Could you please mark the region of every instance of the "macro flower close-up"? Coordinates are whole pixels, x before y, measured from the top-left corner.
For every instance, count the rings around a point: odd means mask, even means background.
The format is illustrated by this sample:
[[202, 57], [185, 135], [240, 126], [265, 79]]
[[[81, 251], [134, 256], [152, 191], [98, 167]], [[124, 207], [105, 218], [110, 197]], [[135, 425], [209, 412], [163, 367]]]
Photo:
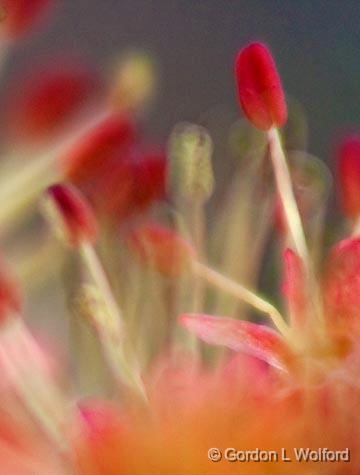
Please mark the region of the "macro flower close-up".
[[[252, 2], [221, 5], [216, 0], [172, 2], [71, 0], [0, 0], [0, 101], [2, 113], [0, 139], [0, 474], [7, 475], [297, 475], [360, 475], [360, 133], [357, 100], [359, 93], [355, 19], [360, 13], [357, 1], [345, 0], [342, 12], [330, 5], [325, 15], [318, 5], [310, 9], [294, 0]], [[333, 25], [343, 17], [348, 21], [347, 31]]]

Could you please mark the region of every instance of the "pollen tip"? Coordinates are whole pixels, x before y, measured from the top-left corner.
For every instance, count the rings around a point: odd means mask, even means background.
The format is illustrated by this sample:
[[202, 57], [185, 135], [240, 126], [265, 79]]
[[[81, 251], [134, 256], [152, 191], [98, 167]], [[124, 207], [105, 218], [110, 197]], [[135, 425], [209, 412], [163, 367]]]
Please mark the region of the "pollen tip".
[[268, 48], [262, 43], [256, 42], [250, 44], [241, 50], [236, 57], [235, 68], [235, 73], [240, 104], [245, 115], [253, 125], [263, 131], [267, 131], [273, 127], [281, 127], [287, 122], [287, 108], [280, 78], [278, 74], [274, 60]]
[[138, 226], [130, 231], [127, 238], [127, 244], [135, 253], [141, 261], [154, 267], [157, 271], [165, 276], [175, 278], [179, 277], [190, 268], [192, 262], [195, 256], [195, 252], [192, 246], [175, 231], [157, 223], [148, 223]]
[[71, 245], [75, 247], [85, 242], [95, 242], [97, 235], [97, 226], [96, 219], [90, 206], [83, 195], [77, 189], [71, 185], [65, 184], [56, 184], [49, 187], [45, 194], [45, 201], [44, 206], [46, 215], [57, 233], [62, 238]]

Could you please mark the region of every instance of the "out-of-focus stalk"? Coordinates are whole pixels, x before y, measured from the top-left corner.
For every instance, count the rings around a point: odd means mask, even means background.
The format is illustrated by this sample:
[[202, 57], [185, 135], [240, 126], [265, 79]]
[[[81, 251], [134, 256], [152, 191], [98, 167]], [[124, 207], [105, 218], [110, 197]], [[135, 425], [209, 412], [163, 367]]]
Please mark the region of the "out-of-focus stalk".
[[[119, 383], [124, 383], [134, 389], [146, 401], [145, 391], [141, 379], [135, 356], [129, 347], [125, 354], [125, 344], [131, 347], [125, 335], [125, 325], [121, 311], [113, 296], [111, 288], [104, 270], [93, 245], [97, 238], [97, 222], [91, 207], [83, 196], [74, 186], [58, 184], [47, 189], [44, 201], [44, 210], [54, 231], [59, 235], [59, 237], [78, 251], [93, 283], [96, 293], [93, 303], [96, 307], [93, 311], [88, 308], [93, 324], [100, 338], [105, 356], [115, 379]], [[89, 302], [93, 296], [87, 293], [85, 297]]]
[[[95, 250], [91, 244], [87, 243], [83, 243], [80, 247], [79, 251], [93, 281], [99, 292], [98, 296], [102, 301], [105, 308], [101, 311], [101, 303], [98, 309], [98, 314], [94, 320], [94, 324], [98, 332], [108, 363], [117, 382], [124, 382], [137, 391], [145, 401], [146, 395], [137, 364], [131, 350], [127, 348], [129, 353], [125, 356], [125, 346], [128, 346], [124, 321], [120, 308], [114, 298], [109, 282]], [[100, 315], [103, 311], [103, 317]]]

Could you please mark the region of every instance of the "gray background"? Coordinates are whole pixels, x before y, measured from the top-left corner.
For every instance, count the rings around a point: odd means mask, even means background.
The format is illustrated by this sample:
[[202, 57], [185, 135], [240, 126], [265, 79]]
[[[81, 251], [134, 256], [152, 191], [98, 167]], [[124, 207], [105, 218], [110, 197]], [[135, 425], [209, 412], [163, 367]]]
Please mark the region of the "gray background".
[[356, 0], [184, 0], [63, 0], [58, 2], [58, 7], [53, 19], [40, 34], [33, 35], [19, 46], [11, 65], [12, 71], [20, 69], [35, 57], [65, 50], [82, 54], [96, 61], [100, 68], [106, 68], [116, 51], [132, 46], [145, 48], [156, 56], [161, 67], [161, 89], [157, 102], [150, 116], [149, 126], [158, 137], [164, 140], [175, 122], [182, 120], [196, 121], [209, 109], [223, 105], [237, 115], [232, 72], [233, 59], [239, 47], [255, 39], [267, 42], [273, 51], [287, 92], [299, 99], [307, 111], [311, 131], [310, 150], [325, 159], [329, 157], [334, 138], [340, 131], [359, 126], [360, 58], [359, 50], [360, 38], [360, 1]]

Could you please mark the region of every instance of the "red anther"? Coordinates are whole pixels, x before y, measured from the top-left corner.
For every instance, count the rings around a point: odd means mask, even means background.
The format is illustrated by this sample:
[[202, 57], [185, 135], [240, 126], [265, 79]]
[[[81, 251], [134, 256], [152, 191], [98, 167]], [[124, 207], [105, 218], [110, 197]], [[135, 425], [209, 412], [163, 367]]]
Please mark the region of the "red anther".
[[49, 66], [43, 67], [29, 78], [22, 82], [20, 87], [10, 99], [9, 124], [10, 131], [15, 136], [15, 140], [19, 138], [31, 141], [44, 139], [66, 123], [93, 95], [98, 81], [91, 72], [77, 63], [66, 58], [55, 58]]
[[46, 193], [46, 197], [50, 206], [50, 211], [55, 211], [55, 216], [50, 213], [50, 218], [55, 217], [55, 226], [60, 225], [60, 231], [67, 241], [73, 246], [77, 246], [85, 242], [94, 242], [97, 236], [97, 223], [91, 207], [81, 193], [74, 187], [70, 185], [60, 184], [55, 184], [47, 189]]
[[166, 156], [160, 153], [158, 154], [154, 154], [146, 155], [133, 162], [133, 174], [135, 186], [134, 191], [133, 204], [138, 210], [145, 209], [153, 202], [165, 197], [166, 177]]
[[82, 185], [91, 180], [97, 178], [109, 161], [135, 141], [135, 129], [134, 125], [129, 118], [118, 114], [112, 114], [95, 127], [83, 135], [66, 155], [60, 160], [60, 166], [66, 179], [78, 185]]
[[324, 294], [325, 314], [328, 319], [330, 324], [346, 328], [351, 332], [356, 328], [360, 330], [360, 238], [351, 238], [340, 241], [331, 251], [325, 272], [323, 290]]
[[43, 16], [46, 11], [54, 1], [51, 0], [0, 0], [0, 6], [3, 10], [4, 19], [0, 25], [0, 31], [3, 29], [6, 35], [11, 38], [17, 38], [23, 35], [37, 23]]
[[266, 131], [273, 127], [282, 127], [285, 123], [287, 119], [287, 108], [281, 82], [276, 67], [275, 63], [270, 52], [266, 46], [260, 43], [252, 43], [240, 51], [237, 57], [235, 67], [235, 72], [238, 89], [239, 100], [244, 113], [250, 122], [256, 127], [262, 130]]
[[123, 217], [127, 216], [134, 211], [133, 204], [134, 183], [133, 174], [133, 169], [131, 161], [120, 156], [116, 160], [110, 161], [108, 165], [97, 178], [92, 181], [87, 192], [90, 200], [99, 214], [107, 219], [119, 221]]
[[157, 271], [166, 276], [174, 278], [178, 277], [190, 267], [191, 263], [195, 256], [195, 252], [191, 245], [173, 230], [156, 223], [147, 223], [137, 227], [130, 232], [127, 241], [130, 247], [142, 261], [154, 267]]
[[285, 370], [293, 361], [294, 357], [289, 347], [284, 339], [276, 332], [270, 328], [264, 325], [260, 325], [245, 321], [241, 321], [224, 317], [218, 317], [202, 314], [184, 314], [179, 317], [180, 323], [192, 333], [208, 344], [219, 345], [227, 347], [233, 350], [254, 356], [274, 366]]
[[338, 161], [337, 165], [339, 181], [339, 191], [340, 199], [344, 213], [350, 218], [357, 219], [360, 215], [360, 142], [360, 135], [354, 135], [345, 139], [340, 145], [337, 152]]
[[165, 194], [166, 166], [166, 156], [160, 153], [159, 154], [143, 155], [139, 157], [125, 157], [119, 156], [118, 159], [111, 162], [98, 180], [95, 180], [90, 188], [89, 195], [97, 210], [108, 219], [118, 221], [138, 213], [144, 212], [156, 201], [164, 198]]

